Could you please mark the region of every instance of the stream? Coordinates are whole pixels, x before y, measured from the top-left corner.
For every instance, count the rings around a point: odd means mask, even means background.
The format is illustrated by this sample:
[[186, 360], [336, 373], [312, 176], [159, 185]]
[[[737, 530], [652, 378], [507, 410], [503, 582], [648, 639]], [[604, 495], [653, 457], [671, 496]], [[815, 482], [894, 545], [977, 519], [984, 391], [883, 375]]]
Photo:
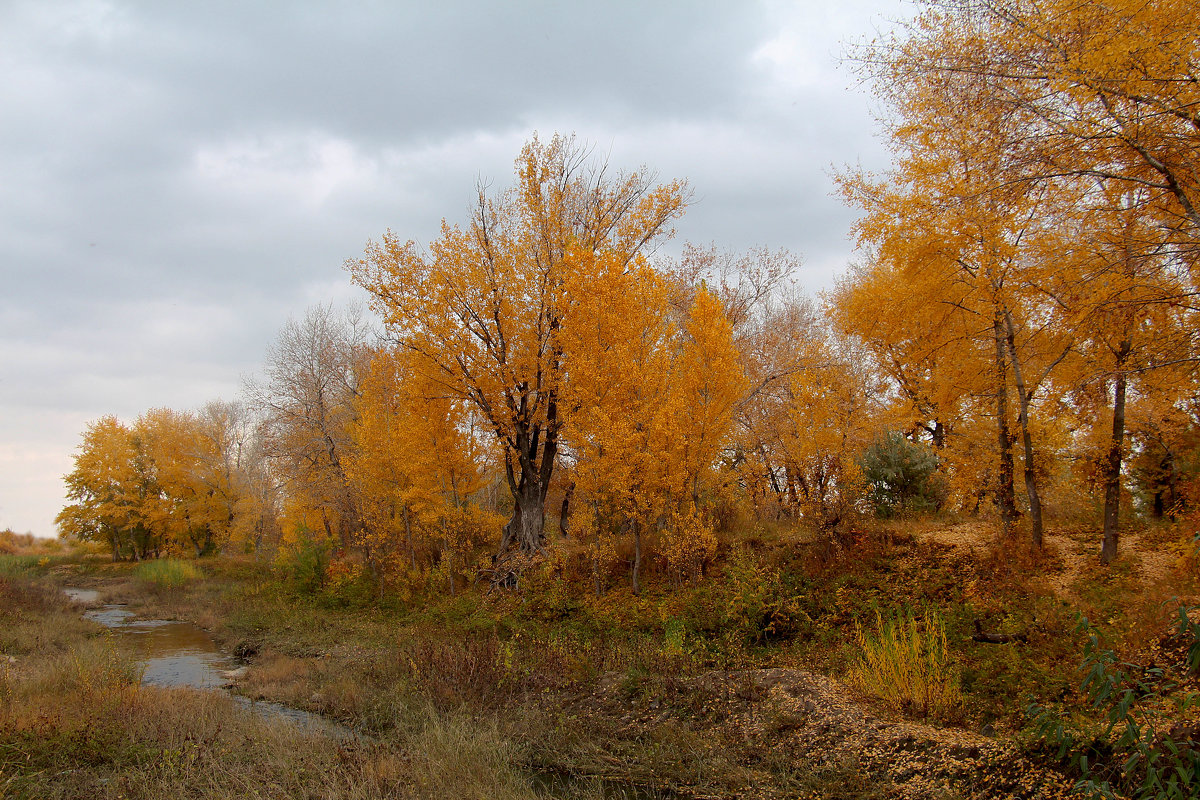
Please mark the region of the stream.
[[[200, 627], [190, 622], [138, 618], [122, 604], [103, 604], [85, 611], [83, 616], [108, 628], [124, 647], [133, 653], [143, 667], [141, 685], [165, 688], [190, 688], [200, 690], [220, 690], [228, 688], [232, 682], [230, 672], [241, 666], [236, 659], [222, 652], [210, 635]], [[322, 716], [268, 701], [256, 701], [234, 694], [234, 701], [268, 720], [284, 719], [313, 731], [341, 739], [358, 738], [355, 732]], [[94, 590], [69, 587], [62, 590], [73, 602], [84, 605], [99, 604], [99, 593]]]
[[[62, 590], [72, 602], [89, 607], [82, 616], [108, 628], [124, 647], [135, 656], [143, 667], [141, 685], [148, 686], [216, 691], [228, 690], [232, 682], [230, 672], [243, 665], [233, 656], [223, 653], [206, 630], [190, 622], [139, 618], [123, 604], [100, 604], [99, 591], [70, 587]], [[268, 701], [256, 701], [230, 693], [236, 703], [269, 720], [284, 719], [312, 731], [343, 740], [358, 740], [363, 737], [353, 730], [319, 715]], [[671, 791], [606, 779], [594, 781], [599, 796], [607, 800], [660, 800], [680, 797]], [[551, 797], [589, 781], [574, 776], [553, 772], [539, 772], [532, 775], [534, 785]]]

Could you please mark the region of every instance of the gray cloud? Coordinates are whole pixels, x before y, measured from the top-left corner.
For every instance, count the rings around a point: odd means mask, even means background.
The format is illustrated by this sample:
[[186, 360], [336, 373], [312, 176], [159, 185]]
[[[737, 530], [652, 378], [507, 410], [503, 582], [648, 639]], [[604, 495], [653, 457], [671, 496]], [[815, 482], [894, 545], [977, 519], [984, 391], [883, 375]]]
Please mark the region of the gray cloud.
[[216, 396], [234, 397], [284, 320], [311, 303], [357, 296], [340, 267], [388, 227], [424, 242], [436, 236], [440, 218], [461, 219], [479, 179], [507, 185], [514, 156], [531, 133], [575, 132], [624, 170], [645, 164], [664, 178], [687, 177], [697, 200], [678, 228], [680, 238], [740, 249], [755, 245], [789, 248], [805, 256], [804, 284], [820, 289], [847, 260], [851, 212], [831, 196], [830, 167], [844, 162], [885, 163], [872, 139], [867, 97], [846, 89], [851, 77], [834, 69], [841, 38], [867, 34], [900, 0], [864, 0], [850, 4], [709, 2], [597, 3], [179, 3], [79, 0], [59, 3], [15, 2], [0, 5], [0, 176], [0, 501], [0, 524], [49, 536], [73, 449], [86, 422], [109, 412], [129, 419], [151, 406], [194, 407]]

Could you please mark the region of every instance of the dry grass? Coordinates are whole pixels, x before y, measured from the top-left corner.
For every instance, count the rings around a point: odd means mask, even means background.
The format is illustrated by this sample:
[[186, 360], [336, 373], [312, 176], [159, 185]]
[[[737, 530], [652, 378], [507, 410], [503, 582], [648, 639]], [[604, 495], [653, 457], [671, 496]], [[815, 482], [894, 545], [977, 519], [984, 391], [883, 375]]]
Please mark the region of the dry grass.
[[[852, 660], [855, 621], [905, 601], [932, 605], [944, 615], [957, 662], [974, 669], [974, 693], [984, 677], [1006, 691], [1012, 681], [993, 668], [1027, 656], [1015, 648], [973, 649], [962, 641], [974, 613], [1003, 630], [1024, 630], [1028, 615], [1007, 617], [1008, 589], [1049, 568], [1043, 563], [1018, 564], [1003, 581], [986, 581], [978, 566], [989, 558], [990, 543], [972, 540], [970, 526], [953, 524], [960, 542], [924, 541], [940, 524], [890, 521], [889, 532], [861, 531], [827, 543], [783, 527], [761, 531], [756, 552], [766, 565], [790, 578], [774, 588], [793, 600], [804, 623], [787, 639], [730, 650], [722, 629], [729, 577], [718, 570], [703, 583], [671, 591], [653, 584], [638, 598], [617, 584], [596, 604], [553, 573], [518, 595], [470, 593], [413, 608], [341, 608], [292, 594], [264, 566], [245, 559], [205, 560], [205, 578], [171, 592], [147, 592], [131, 575], [132, 565], [87, 564], [64, 583], [98, 587], [142, 616], [190, 619], [210, 629], [229, 651], [247, 641], [255, 652], [238, 691], [332, 716], [372, 737], [349, 746], [304, 736], [294, 728], [257, 719], [222, 696], [141, 689], [115, 697], [104, 718], [69, 703], [41, 730], [60, 750], [17, 748], [34, 759], [20, 764], [25, 796], [123, 796], [476, 797], [604, 797], [618, 784], [667, 787], [713, 796], [890, 796], [890, 763], [909, 759], [911, 723], [877, 722], [880, 752], [861, 763], [839, 751], [834, 761], [821, 760], [849, 735], [810, 707], [802, 685], [768, 690], [747, 679], [753, 667], [796, 663], [809, 651], [837, 652], [836, 672]], [[938, 750], [895, 776], [910, 784], [919, 769], [945, 790], [944, 769], [955, 769], [956, 745]], [[56, 678], [39, 687], [20, 678], [25, 690], [53, 708], [66, 684]], [[954, 713], [929, 712], [928, 691], [916, 690], [901, 705], [912, 715], [954, 718]], [[3, 751], [13, 740], [0, 726], [0, 769], [8, 769]], [[698, 675], [725, 676], [710, 692]], [[83, 764], [62, 756], [83, 748]], [[0, 796], [4, 796], [10, 772], [0, 772]], [[205, 749], [224, 755], [205, 762]], [[914, 788], [913, 797], [936, 796]]]
[[[448, 713], [431, 705], [407, 707], [405, 719], [396, 721], [387, 739], [346, 744], [305, 731], [287, 721], [261, 719], [222, 693], [140, 687], [138, 666], [120, 651], [113, 639], [85, 621], [52, 589], [0, 579], [0, 784], [0, 798], [142, 798], [275, 797], [360, 799], [390, 797], [443, 798], [447, 797], [511, 799], [537, 797], [530, 774], [523, 769], [522, 750], [504, 737], [495, 722], [478, 721], [466, 712]], [[321, 674], [302, 660], [284, 658], [268, 659], [260, 673], [281, 685], [303, 673]], [[347, 675], [340, 685], [348, 686], [354, 679]]]
[[157, 559], [140, 563], [132, 571], [133, 576], [140, 581], [162, 589], [176, 589], [202, 577], [201, 571], [193, 562], [167, 558], [169, 559]]
[[856, 625], [857, 640], [861, 650], [861, 661], [850, 673], [850, 683], [862, 693], [879, 698], [899, 712], [953, 722], [961, 717], [963, 702], [958, 679], [949, 655], [944, 624], [938, 615], [927, 608], [920, 618], [904, 615], [886, 621], [878, 613], [874, 630], [868, 630]]

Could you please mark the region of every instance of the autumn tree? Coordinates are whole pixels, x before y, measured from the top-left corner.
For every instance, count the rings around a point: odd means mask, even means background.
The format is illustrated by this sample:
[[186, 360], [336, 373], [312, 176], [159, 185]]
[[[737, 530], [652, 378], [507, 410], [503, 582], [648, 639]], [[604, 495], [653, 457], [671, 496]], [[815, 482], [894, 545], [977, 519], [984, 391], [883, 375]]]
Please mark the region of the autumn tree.
[[1087, 178], [1112, 191], [1143, 190], [1167, 227], [1193, 243], [1200, 224], [1200, 110], [1200, 84], [1197, 68], [1200, 45], [1194, 32], [1200, 27], [1200, 9], [1188, 1], [1082, 3], [1075, 0], [986, 0], [938, 0], [928, 2], [903, 39], [889, 44], [887, 56], [911, 74], [966, 75], [982, 77], [991, 88], [987, 100], [1000, 103], [1021, 134], [1010, 142], [1015, 155], [1041, 178], [1069, 175]]
[[1110, 191], [1091, 191], [1079, 210], [1078, 230], [1085, 235], [1059, 253], [1060, 261], [1071, 268], [1062, 272], [1081, 276], [1074, 282], [1055, 287], [1062, 306], [1079, 333], [1078, 361], [1076, 365], [1077, 397], [1100, 394], [1100, 402], [1093, 404], [1098, 421], [1107, 424], [1109, 433], [1100, 458], [1103, 501], [1101, 563], [1110, 563], [1116, 556], [1125, 458], [1129, 450], [1126, 440], [1126, 408], [1130, 394], [1162, 395], [1190, 384], [1197, 354], [1196, 311], [1190, 302], [1195, 290], [1189, 271], [1179, 263], [1177, 251], [1164, 238], [1145, 191], [1125, 191], [1120, 187], [1110, 187]]
[[1181, 381], [1172, 386], [1161, 385], [1144, 389], [1130, 411], [1130, 432], [1132, 440], [1131, 478], [1145, 510], [1155, 519], [1167, 518], [1176, 519], [1188, 502], [1189, 484], [1195, 482], [1200, 465], [1200, 394], [1194, 384]]
[[745, 378], [743, 393], [735, 407], [736, 436], [732, 442], [727, 477], [738, 480], [741, 489], [765, 513], [778, 513], [788, 508], [795, 510], [795, 467], [783, 445], [791, 426], [791, 380], [798, 372], [830, 362], [825, 349], [827, 332], [816, 304], [798, 292], [792, 282], [801, 260], [787, 251], [756, 248], [741, 254], [688, 244], [674, 273], [688, 289], [683, 296], [689, 301], [701, 285], [721, 303], [738, 356], [738, 369]]
[[573, 354], [562, 396], [577, 515], [576, 534], [590, 544], [598, 590], [600, 565], [612, 559], [617, 543], [626, 538], [633, 546], [630, 576], [635, 593], [640, 591], [642, 566], [646, 554], [661, 556], [672, 576], [681, 580], [697, 574], [714, 553], [716, 541], [707, 509], [717, 491], [720, 453], [732, 443], [734, 413], [747, 390], [731, 328], [718, 299], [703, 286], [693, 287], [644, 265], [628, 269], [613, 261], [601, 262], [590, 292], [578, 297], [575, 316], [563, 331], [564, 350]]
[[198, 556], [210, 553], [227, 535], [230, 524], [228, 499], [233, 491], [218, 466], [220, 453], [209, 448], [219, 444], [201, 435], [199, 421], [195, 415], [164, 408], [147, 410], [135, 421], [132, 430], [137, 446], [144, 454], [153, 472], [157, 491], [143, 498], [143, 511], [151, 528], [160, 534], [168, 548], [174, 550], [189, 548]]
[[589, 292], [576, 298], [575, 314], [562, 331], [563, 350], [572, 354], [567, 381], [562, 388], [561, 402], [571, 424], [566, 453], [571, 465], [575, 511], [574, 532], [589, 546], [596, 592], [602, 592], [601, 568], [615, 559], [617, 545], [628, 537], [634, 550], [630, 574], [634, 593], [640, 590], [645, 533], [664, 515], [666, 490], [660, 448], [670, 439], [672, 422], [666, 405], [671, 379], [676, 325], [670, 304], [673, 287], [645, 264], [628, 269], [613, 260], [599, 263], [611, 269], [599, 273]]
[[[1190, 289], [1180, 285], [1175, 295], [1125, 292], [1120, 303], [1097, 299], [1114, 295], [1104, 287], [1126, 284], [1128, 257], [1077, 258], [1075, 240], [1103, 242], [1122, 235], [1121, 206], [1136, 207], [1144, 220], [1137, 250], [1156, 252], [1157, 273], [1149, 283], [1162, 287], [1167, 264], [1191, 270], [1195, 251], [1197, 175], [1194, 168], [1200, 136], [1195, 109], [1196, 10], [1189, 4], [1095, 4], [1017, 0], [926, 2], [920, 16], [897, 36], [863, 48], [858, 55], [892, 106], [889, 131], [901, 157], [888, 189], [907, 203], [934, 207], [922, 220], [894, 221], [900, 206], [877, 216], [880, 227], [906, 231], [898, 243], [935, 239], [937, 253], [961, 268], [960, 277], [975, 282], [981, 297], [950, 300], [956, 308], [978, 314], [966, 300], [988, 299], [995, 344], [995, 393], [1000, 457], [998, 495], [1006, 529], [1011, 522], [1011, 437], [1004, 432], [1010, 380], [1018, 401], [1027, 490], [1036, 544], [1041, 528], [1035, 456], [1031, 440], [1033, 396], [1072, 350], [1109, 357], [1090, 359], [1093, 377], [1113, 383], [1112, 439], [1107, 451], [1103, 561], [1115, 556], [1116, 506], [1120, 491], [1124, 393], [1130, 372], [1132, 339], [1119, 333], [1135, 318], [1145, 330], [1169, 331], [1168, 316], [1151, 312], [1151, 305], [1180, 308]], [[857, 196], [878, 207], [885, 206], [868, 189]], [[865, 190], [869, 180], [850, 185]]]
[[[1025, 451], [1026, 483], [1035, 546], [1041, 545], [1042, 521], [1029, 427], [1032, 387], [1025, 379], [1035, 346], [1026, 322], [1033, 316], [1029, 304], [1038, 302], [1025, 289], [1031, 264], [1026, 242], [1037, 234], [1043, 198], [1005, 183], [1006, 154], [995, 146], [1002, 123], [978, 105], [965, 105], [973, 87], [931, 81], [897, 90], [894, 101], [901, 116], [890, 132], [902, 153], [886, 184], [860, 175], [844, 179], [848, 196], [867, 211], [858, 228], [861, 243], [876, 255], [873, 271], [861, 273], [861, 287], [843, 287], [840, 300], [850, 306], [838, 314], [847, 328], [873, 327], [874, 350], [921, 417], [940, 416], [965, 394], [991, 394], [996, 441], [994, 495], [1005, 535], [1011, 534], [1017, 515], [1014, 485], [1015, 470], [1012, 395], [1017, 388], [1019, 422]], [[888, 304], [866, 319], [852, 320], [854, 306], [886, 299], [870, 288], [890, 289], [917, 300], [916, 306]], [[937, 396], [947, 379], [930, 381], [929, 366], [959, 371], [958, 392]], [[944, 444], [945, 420], [930, 419], [935, 444]], [[900, 286], [889, 282], [893, 270], [901, 276]], [[1032, 385], [1034, 389], [1046, 375], [1040, 375]]]
[[239, 478], [227, 464], [227, 442], [215, 435], [209, 420], [192, 413], [152, 408], [128, 426], [111, 417], [102, 418], [88, 427], [75, 460], [75, 468], [65, 477], [71, 502], [58, 517], [62, 533], [83, 539], [108, 541], [115, 560], [125, 555], [136, 560], [165, 552], [193, 551], [196, 556], [210, 554], [227, 542], [234, 526]]
[[358, 538], [382, 588], [382, 579], [419, 570], [419, 561], [442, 571], [451, 595], [460, 576], [466, 574], [470, 556], [479, 544], [494, 543], [489, 534], [500, 529], [497, 516], [479, 500], [481, 491], [493, 476], [494, 458], [489, 446], [490, 436], [467, 401], [446, 394], [439, 383], [421, 372], [418, 366], [425, 364], [414, 351], [382, 347], [375, 352], [355, 403], [355, 420], [349, 428], [354, 447], [345, 461], [346, 476], [358, 501], [364, 524]]
[[296, 526], [314, 531], [343, 547], [352, 547], [360, 522], [357, 504], [347, 482], [344, 461], [352, 447], [349, 429], [354, 419], [354, 402], [365, 367], [367, 326], [354, 308], [338, 312], [330, 305], [311, 307], [302, 319], [288, 321], [269, 350], [264, 379], [247, 384], [248, 402], [263, 413], [264, 449], [283, 487], [284, 498]]
[[682, 211], [686, 191], [680, 182], [657, 186], [645, 171], [615, 176], [572, 139], [556, 136], [546, 143], [536, 138], [526, 144], [516, 162], [516, 185], [492, 196], [483, 186], [466, 226], [443, 224], [440, 237], [426, 249], [389, 232], [368, 247], [364, 258], [347, 263], [354, 281], [368, 290], [391, 335], [401, 346], [420, 354], [445, 392], [473, 404], [497, 441], [514, 508], [504, 529], [500, 552], [542, 553], [544, 546], [544, 507], [559, 452], [564, 420], [561, 396], [572, 356], [562, 345], [562, 329], [571, 323], [577, 298], [586, 295], [601, 260], [626, 268], [638, 267], [657, 243], [670, 233], [670, 224]]
[[144, 525], [139, 510], [145, 492], [144, 477], [137, 469], [137, 454], [131, 431], [113, 416], [105, 416], [90, 424], [85, 431], [74, 460], [74, 468], [64, 478], [70, 503], [58, 514], [56, 521], [61, 535], [85, 541], [99, 541], [108, 543], [114, 562], [127, 554], [130, 558], [139, 556], [136, 538], [137, 528]]
[[228, 521], [227, 543], [248, 552], [260, 553], [278, 543], [279, 490], [278, 481], [265, 454], [263, 420], [254, 408], [241, 401], [218, 401], [205, 404], [197, 413], [199, 446], [198, 453], [219, 510], [219, 515]]

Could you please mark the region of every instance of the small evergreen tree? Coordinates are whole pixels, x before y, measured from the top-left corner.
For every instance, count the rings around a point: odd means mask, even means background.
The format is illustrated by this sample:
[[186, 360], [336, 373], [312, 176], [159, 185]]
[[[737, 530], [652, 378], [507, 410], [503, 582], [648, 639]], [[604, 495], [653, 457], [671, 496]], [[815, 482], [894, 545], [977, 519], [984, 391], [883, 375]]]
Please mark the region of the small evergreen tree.
[[899, 432], [890, 432], [867, 449], [862, 458], [863, 473], [870, 486], [869, 496], [879, 517], [889, 517], [906, 512], [925, 512], [935, 510], [939, 504], [937, 487], [933, 478], [938, 465], [937, 455], [928, 447], [911, 441]]

